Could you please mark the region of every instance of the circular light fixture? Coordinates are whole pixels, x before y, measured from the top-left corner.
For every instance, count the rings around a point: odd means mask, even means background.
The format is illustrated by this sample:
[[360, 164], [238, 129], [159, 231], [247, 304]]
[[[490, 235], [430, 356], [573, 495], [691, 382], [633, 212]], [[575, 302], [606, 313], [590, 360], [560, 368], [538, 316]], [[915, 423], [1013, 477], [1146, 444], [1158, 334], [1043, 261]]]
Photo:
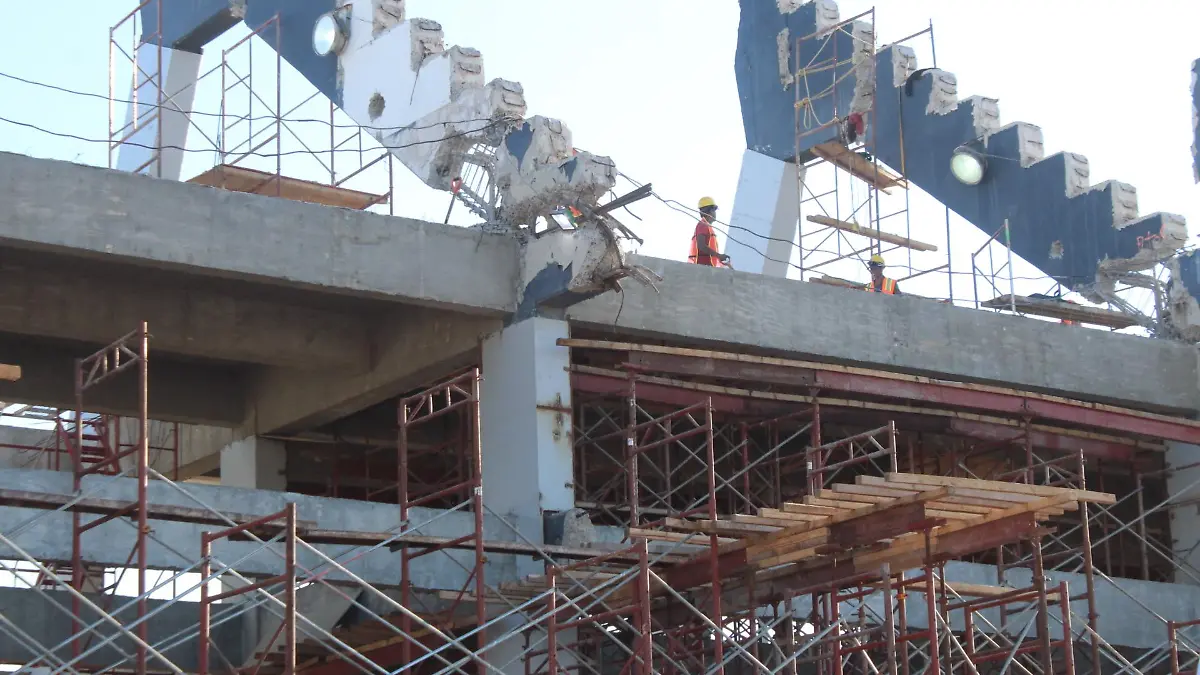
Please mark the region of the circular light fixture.
[[950, 164], [951, 172], [958, 181], [969, 186], [977, 186], [985, 176], [987, 168], [987, 162], [984, 154], [973, 148], [964, 145], [956, 149], [952, 156]]
[[322, 56], [339, 53], [345, 45], [346, 37], [342, 24], [333, 13], [327, 13], [318, 18], [313, 29], [312, 43], [315, 53]]

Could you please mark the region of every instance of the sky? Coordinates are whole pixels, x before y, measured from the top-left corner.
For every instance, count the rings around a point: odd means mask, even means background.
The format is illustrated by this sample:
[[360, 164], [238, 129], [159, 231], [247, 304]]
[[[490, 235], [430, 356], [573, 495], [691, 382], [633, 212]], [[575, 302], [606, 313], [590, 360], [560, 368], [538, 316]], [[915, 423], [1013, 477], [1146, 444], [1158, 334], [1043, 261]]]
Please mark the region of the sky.
[[[731, 212], [745, 143], [733, 70], [739, 7], [730, 0], [613, 0], [588, 3], [553, 0], [409, 0], [409, 16], [434, 18], [444, 26], [447, 43], [477, 48], [484, 54], [486, 74], [523, 83], [530, 112], [563, 119], [573, 132], [576, 147], [613, 158], [621, 172], [638, 181], [652, 182], [658, 195], [692, 207], [702, 195], [716, 198], [726, 218]], [[1134, 4], [1112, 0], [1013, 0], [1002, 4], [977, 0], [882, 0], [875, 6], [877, 36], [881, 45], [933, 25], [938, 66], [957, 74], [960, 97], [979, 94], [999, 99], [1003, 122], [1028, 121], [1043, 128], [1047, 155], [1066, 149], [1089, 157], [1093, 183], [1112, 178], [1136, 185], [1142, 213], [1174, 211], [1200, 224], [1200, 189], [1192, 183], [1190, 63], [1200, 56], [1200, 45], [1173, 38], [1169, 25], [1200, 25], [1200, 3], [1154, 0]], [[0, 77], [0, 117], [92, 139], [106, 139], [109, 128], [109, 28], [136, 4], [131, 0], [62, 0], [54, 22], [32, 23], [0, 43], [0, 72], [101, 96], [90, 98], [50, 91]], [[645, 240], [638, 252], [673, 259], [685, 258], [695, 219], [648, 199], [618, 216]], [[103, 166], [110, 161], [104, 144], [57, 138], [0, 121], [0, 150]], [[396, 163], [395, 214], [440, 222], [445, 217], [449, 196], [429, 190]], [[885, 228], [946, 248], [945, 209], [913, 189], [908, 214]], [[987, 236], [954, 216], [951, 240], [956, 300], [971, 295], [970, 254]], [[288, 127], [285, 150], [300, 148], [292, 132], [312, 145], [329, 145], [327, 126], [299, 122]], [[285, 64], [283, 80], [284, 110], [310, 96], [314, 90]], [[220, 108], [219, 71], [201, 81], [194, 109], [212, 113]], [[262, 44], [255, 53], [255, 90], [273, 90], [273, 61]], [[201, 72], [220, 67], [222, 51], [247, 33], [241, 26], [207, 48]], [[284, 173], [316, 179], [329, 176], [312, 158], [287, 157]], [[908, 284], [909, 291], [944, 298], [948, 290], [942, 275], [931, 274]], [[386, 190], [381, 165], [347, 185], [370, 191]], [[189, 153], [185, 178], [216, 164], [215, 152]], [[866, 281], [860, 264], [847, 261], [822, 269], [830, 274]], [[327, 119], [328, 103], [316, 99], [288, 116]], [[1018, 292], [1047, 291], [1046, 282], [1023, 281], [1033, 269], [1018, 261]], [[914, 272], [945, 264], [945, 252], [913, 257]], [[127, 66], [117, 61], [114, 88], [120, 98], [128, 97]], [[843, 18], [872, 8], [869, 1], [842, 0]], [[932, 63], [928, 36], [913, 42], [923, 67]], [[339, 177], [357, 165], [357, 153], [338, 153]], [[197, 122], [215, 139], [219, 117], [198, 115]], [[906, 276], [907, 255], [894, 253], [892, 277]], [[230, 66], [244, 67], [245, 48], [229, 54]], [[356, 147], [350, 129], [338, 129], [338, 139]], [[247, 98], [236, 91], [226, 103], [232, 110]], [[194, 132], [188, 147], [213, 147]], [[466, 224], [471, 220], [460, 206], [451, 222]], [[132, 45], [128, 29], [119, 35], [120, 46]], [[810, 171], [814, 186], [829, 177]], [[255, 116], [270, 113], [256, 102]], [[617, 192], [633, 187], [622, 180]]]

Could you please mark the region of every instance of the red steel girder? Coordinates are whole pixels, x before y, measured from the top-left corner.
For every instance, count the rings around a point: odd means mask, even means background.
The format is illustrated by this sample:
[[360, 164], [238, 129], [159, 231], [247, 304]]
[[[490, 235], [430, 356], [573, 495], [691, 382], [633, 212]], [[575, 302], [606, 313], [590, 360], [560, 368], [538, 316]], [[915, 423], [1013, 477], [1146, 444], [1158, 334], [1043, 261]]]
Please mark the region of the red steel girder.
[[[663, 574], [663, 578], [669, 586], [677, 591], [681, 591], [712, 582], [711, 554], [707, 554], [668, 569]], [[717, 559], [718, 571], [718, 576], [725, 577], [742, 568], [747, 564], [747, 548], [742, 548], [735, 551], [719, 554]]]
[[[1077, 452], [1081, 450], [1088, 456], [1121, 462], [1132, 462], [1138, 451], [1136, 445], [1052, 433], [1031, 428], [1030, 437], [1032, 446], [1065, 452]], [[950, 421], [948, 430], [952, 433], [986, 441], [1006, 442], [1023, 442], [1025, 433], [1022, 429], [995, 424], [970, 420], [955, 419]]]
[[941, 383], [934, 381], [890, 378], [859, 373], [775, 365], [769, 368], [756, 364], [706, 357], [648, 353], [632, 353], [629, 361], [641, 369], [680, 375], [704, 376], [744, 381], [763, 382], [900, 399], [1001, 413], [1016, 417], [1029, 417], [1083, 425], [1155, 438], [1200, 444], [1200, 426], [1189, 420], [1150, 416], [1109, 406], [1097, 407], [1082, 401], [1055, 400], [1013, 392], [975, 388], [958, 383]]
[[881, 540], [924, 529], [932, 525], [926, 516], [926, 503], [911, 503], [829, 526], [829, 544], [846, 548], [854, 548], [875, 543]]

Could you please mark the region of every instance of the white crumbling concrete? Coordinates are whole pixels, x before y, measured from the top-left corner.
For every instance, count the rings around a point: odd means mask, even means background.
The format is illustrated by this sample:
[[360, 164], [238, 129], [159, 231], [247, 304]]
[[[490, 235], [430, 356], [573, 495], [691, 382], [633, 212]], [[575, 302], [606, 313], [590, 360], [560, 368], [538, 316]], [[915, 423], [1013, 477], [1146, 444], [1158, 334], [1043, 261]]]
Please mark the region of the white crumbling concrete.
[[[610, 158], [574, 152], [569, 131], [561, 122], [539, 116], [520, 124], [527, 110], [520, 84], [498, 79], [486, 85], [483, 58], [477, 50], [458, 46], [446, 47], [441, 25], [428, 19], [406, 19], [404, 3], [396, 0], [374, 0], [343, 5], [347, 42], [339, 56], [343, 110], [368, 130], [427, 185], [449, 191], [468, 160], [491, 170], [491, 181], [503, 200], [503, 211], [497, 218], [513, 225], [529, 225], [563, 205], [593, 205], [615, 185], [616, 170]], [[505, 143], [510, 135], [522, 135], [518, 143]], [[497, 156], [492, 163], [490, 148], [497, 148]]]

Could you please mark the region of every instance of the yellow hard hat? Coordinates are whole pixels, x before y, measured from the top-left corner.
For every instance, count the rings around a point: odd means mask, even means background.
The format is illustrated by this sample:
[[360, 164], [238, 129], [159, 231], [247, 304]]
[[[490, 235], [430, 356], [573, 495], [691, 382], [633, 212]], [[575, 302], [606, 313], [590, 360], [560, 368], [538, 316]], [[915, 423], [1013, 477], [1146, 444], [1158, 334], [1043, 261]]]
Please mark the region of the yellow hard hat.
[[885, 263], [884, 258], [879, 254], [875, 254], [870, 257], [869, 265], [876, 266], [884, 267]]
[[698, 208], [701, 209], [717, 206], [716, 202], [710, 197], [704, 197], [699, 200]]

